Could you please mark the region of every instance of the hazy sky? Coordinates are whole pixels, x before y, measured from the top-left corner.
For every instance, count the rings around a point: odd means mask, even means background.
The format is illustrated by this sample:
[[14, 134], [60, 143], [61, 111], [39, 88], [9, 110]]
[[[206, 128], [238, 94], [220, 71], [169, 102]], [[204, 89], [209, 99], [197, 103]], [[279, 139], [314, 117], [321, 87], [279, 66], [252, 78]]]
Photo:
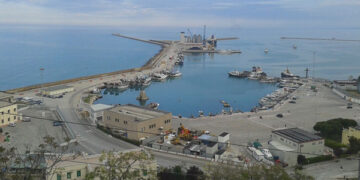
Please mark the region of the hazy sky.
[[226, 0], [222, 1], [208, 0], [0, 0], [0, 26], [6, 24], [77, 25], [92, 25], [97, 26], [101, 25], [112, 26], [141, 26], [170, 27], [199, 26], [199, 24], [206, 24], [213, 27], [248, 27], [252, 28], [265, 27], [273, 27], [277, 28], [288, 27], [299, 28], [303, 27], [346, 28], [360, 28], [360, 0]]

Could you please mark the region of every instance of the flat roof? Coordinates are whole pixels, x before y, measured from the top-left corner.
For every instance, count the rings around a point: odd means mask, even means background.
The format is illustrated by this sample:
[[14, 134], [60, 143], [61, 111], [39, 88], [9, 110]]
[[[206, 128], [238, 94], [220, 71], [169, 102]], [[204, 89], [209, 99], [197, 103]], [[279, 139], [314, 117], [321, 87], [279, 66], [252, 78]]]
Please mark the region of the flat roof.
[[74, 88], [72, 86], [64, 85], [57, 85], [59, 86], [55, 86], [49, 87], [44, 89], [44, 91], [54, 91], [63, 89], [72, 88]]
[[0, 99], [8, 98], [13, 96], [13, 95], [8, 93], [2, 92], [0, 90]]
[[90, 106], [93, 112], [94, 111], [100, 111], [108, 109], [114, 107], [113, 105], [101, 104], [94, 104]]
[[13, 103], [12, 103], [4, 101], [0, 101], [0, 108], [9, 106], [15, 104]]
[[218, 136], [224, 137], [230, 133], [224, 132], [222, 133]]
[[319, 140], [323, 139], [322, 137], [318, 136], [304, 130], [297, 128], [289, 128], [285, 129], [281, 129], [272, 131], [273, 133], [281, 136], [294, 142], [301, 143], [306, 142]]
[[109, 110], [109, 111], [122, 114], [133, 117], [135, 121], [142, 121], [151, 119], [165, 115], [171, 113], [157, 110], [150, 108], [143, 107], [130, 104], [126, 104], [128, 105], [122, 105], [116, 106], [110, 109]]

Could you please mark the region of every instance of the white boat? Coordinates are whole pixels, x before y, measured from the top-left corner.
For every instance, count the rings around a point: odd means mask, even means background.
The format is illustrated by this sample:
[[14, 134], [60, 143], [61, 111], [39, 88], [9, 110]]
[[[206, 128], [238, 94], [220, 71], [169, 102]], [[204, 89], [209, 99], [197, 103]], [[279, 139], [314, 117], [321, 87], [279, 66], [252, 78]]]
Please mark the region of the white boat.
[[152, 78], [150, 77], [148, 77], [144, 79], [141, 85], [144, 86], [149, 86], [151, 83]]
[[153, 109], [157, 109], [158, 108], [160, 104], [159, 103], [155, 103], [153, 102], [148, 105], [146, 106]]
[[154, 73], [153, 76], [152, 80], [153, 79], [154, 80], [161, 81], [166, 79], [167, 77], [167, 75], [160, 73]]
[[124, 90], [128, 88], [130, 86], [127, 84], [121, 84], [117, 86], [117, 89], [122, 90]]
[[269, 51], [266, 47], [264, 51], [266, 53], [266, 55]]
[[183, 74], [181, 72], [177, 71], [175, 72], [173, 72], [169, 73], [169, 76], [172, 77], [179, 77]]

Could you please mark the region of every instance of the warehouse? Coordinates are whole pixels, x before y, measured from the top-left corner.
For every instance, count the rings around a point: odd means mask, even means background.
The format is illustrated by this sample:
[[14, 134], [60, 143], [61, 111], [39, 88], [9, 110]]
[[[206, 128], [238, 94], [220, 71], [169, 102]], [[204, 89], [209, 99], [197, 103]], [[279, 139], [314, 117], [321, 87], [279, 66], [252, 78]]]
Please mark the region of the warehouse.
[[324, 139], [316, 135], [310, 133], [304, 130], [297, 128], [288, 128], [286, 129], [280, 129], [272, 131], [271, 140], [269, 143], [270, 147], [270, 150], [273, 155], [278, 157], [280, 161], [287, 163], [290, 165], [297, 165], [297, 156], [301, 154], [305, 156], [306, 158], [313, 157], [317, 155], [324, 155]]
[[172, 115], [170, 112], [166, 112], [149, 108], [129, 104], [127, 105], [118, 105], [110, 109], [105, 110], [103, 116], [103, 123], [105, 127], [112, 128], [120, 133], [127, 138], [137, 140], [141, 140], [147, 137], [154, 136], [171, 129], [171, 123]]
[[45, 96], [55, 96], [64, 95], [66, 93], [74, 91], [74, 88], [72, 86], [62, 85], [58, 85], [60, 86], [55, 86], [46, 88], [41, 91], [41, 94]]

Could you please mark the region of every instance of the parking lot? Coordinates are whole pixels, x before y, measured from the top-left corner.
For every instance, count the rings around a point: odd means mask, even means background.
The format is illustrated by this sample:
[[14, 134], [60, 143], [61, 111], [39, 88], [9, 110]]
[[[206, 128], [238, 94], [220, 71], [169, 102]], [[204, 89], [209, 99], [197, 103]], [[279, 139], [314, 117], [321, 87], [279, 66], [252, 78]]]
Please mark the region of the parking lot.
[[[63, 126], [53, 126], [53, 122], [48, 120], [40, 119], [41, 118], [57, 120], [55, 113], [49, 110], [42, 109], [38, 107], [34, 107], [18, 112], [23, 114], [23, 118], [30, 115], [31, 122], [26, 122], [18, 121], [15, 127], [3, 127], [3, 134], [8, 132], [10, 136], [10, 142], [5, 142], [2, 144], [6, 147], [17, 147], [19, 153], [24, 153], [29, 147], [31, 151], [35, 149], [43, 142], [43, 137], [48, 135], [54, 137], [59, 144], [64, 142], [64, 138], [67, 137], [62, 127]], [[32, 118], [34, 117], [38, 117], [40, 118]]]

